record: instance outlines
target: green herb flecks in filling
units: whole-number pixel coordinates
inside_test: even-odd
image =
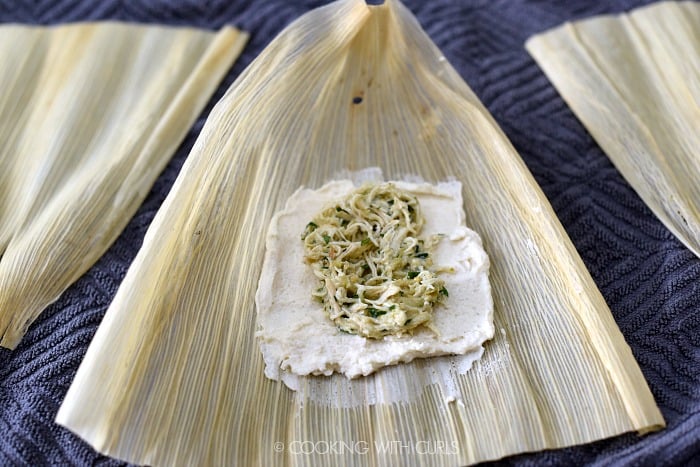
[[[417,198],[389,183],[362,186],[338,203],[326,208],[308,224],[302,235],[306,251],[305,258],[322,284],[312,295],[323,303],[325,311],[341,331],[369,338],[380,338],[384,336],[410,334],[420,326],[430,326],[434,305],[449,297],[444,282],[434,273],[431,252],[440,240],[440,235],[435,235],[425,239],[418,237],[425,222]]]

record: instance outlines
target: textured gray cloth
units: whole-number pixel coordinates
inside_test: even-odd
[[[649,2],[629,0],[597,1],[520,0],[406,1],[434,41],[486,105],[507,134],[542,187],[606,299],[639,364],[668,423],[668,429],[642,438],[632,434],[568,449],[517,456],[500,462],[521,465],[626,464],[643,465],[700,465],[700,262],[665,229],[628,185],[577,120],[523,48],[526,38],[568,20],[628,10]],[[76,436],[52,422],[90,341],[140,245],[147,228],[172,185],[210,109],[237,76],[290,21],[326,1],[242,0],[0,0],[0,21],[46,24],[105,19],[216,28],[229,23],[252,33],[249,44],[127,228],[100,261],[39,317],[15,352],[0,349],[0,465],[61,465],[120,464],[95,452]]]

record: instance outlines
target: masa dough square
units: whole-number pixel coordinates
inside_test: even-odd
[[[417,197],[426,221],[420,236],[424,238],[440,232],[447,235],[433,251],[434,265],[453,266],[455,273],[439,273],[450,296],[433,310],[433,324],[440,334],[421,327],[411,336],[387,336],[382,339],[369,339],[339,331],[323,310],[323,306],[312,298],[311,292],[318,287],[318,280],[304,260],[304,248],[301,235],[308,222],[323,208],[353,191],[357,187],[351,180],[331,181],[317,190],[301,188],[290,197],[285,207],[273,217],[266,241],[266,252],[256,297],[258,317],[258,338],[266,366],[265,373],[268,378],[280,380],[280,372],[285,371],[300,375],[329,375],[336,371],[351,378],[372,373],[382,367],[419,358],[466,353],[480,348],[485,341],[493,337],[493,304],[488,276],[489,260],[476,233],[466,227],[460,182],[446,182],[436,185],[396,181],[391,183]]]

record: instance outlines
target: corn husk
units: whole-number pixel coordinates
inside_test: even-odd
[[[624,15],[599,17],[564,25],[531,38],[526,44],[527,48],[571,108],[636,192],[668,229],[696,255],[700,256],[700,102],[700,4],[692,2],[666,2],[638,9]]]
[[[393,0],[371,7],[361,0],[343,0],[312,11],[292,24],[262,52],[215,107],[172,190],[150,226],[143,245],[96,334],[57,415],[57,422],[80,435],[100,452],[132,462],[159,465],[461,465],[528,451],[567,446],[630,431],[646,432],[665,425],[643,377],[610,312],[540,189],[494,120],[400,2]],[[342,376],[306,378],[306,391],[293,392],[280,382],[266,379],[255,333],[254,297],[264,254],[265,233],[272,215],[300,185],[319,187],[325,180],[372,166],[379,166],[388,180],[414,174],[434,183],[452,176],[462,181],[467,223],[480,233],[490,257],[497,335],[473,369],[454,378],[458,401],[448,402],[439,384],[418,384],[436,374],[441,358],[392,367],[351,382]],[[325,400],[315,397],[317,387],[334,395]]]
[[[126,225],[244,45],[245,35],[230,27],[215,33],[202,30],[107,23],[95,23],[52,27],[0,26],[0,90],[0,290],[0,345],[13,349],[42,310],[56,299],[102,255]]]

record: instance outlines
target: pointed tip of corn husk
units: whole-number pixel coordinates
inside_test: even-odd
[[[31,323],[104,253],[131,218],[159,174],[245,43],[246,35],[228,26],[216,34],[196,29],[131,25],[119,23],[82,24],[52,27],[0,26],[0,55],[6,65],[0,73],[3,95],[0,105],[6,118],[0,117],[0,197],[0,346],[15,348]],[[30,57],[15,44],[34,43]]]
[[[600,294],[537,184],[494,120],[422,30],[413,16],[397,0],[369,10],[361,0],[344,0],[304,15],[276,38],[232,86],[213,111],[169,195],[150,226],[144,244],[111,305],[59,410],[57,422],[71,429],[102,452],[136,463],[156,464],[269,465],[330,463],[455,465],[494,459],[520,452],[578,444],[629,431],[663,426],[663,420],[641,373]],[[314,401],[265,378],[255,336],[254,295],[263,260],[265,231],[272,216],[299,186],[317,187],[337,173],[379,165],[389,180],[411,172],[434,182],[453,176],[462,182],[467,224],[481,234],[490,259],[497,334],[473,369],[456,380],[455,387],[463,403],[447,403],[439,386],[414,384],[430,377],[431,361],[402,365],[360,380],[354,389],[343,377],[308,379],[308,386],[318,385],[339,397],[397,390],[410,391],[414,402],[339,407]],[[364,442],[370,447],[361,457],[348,448],[329,456],[317,451],[299,456],[288,448],[298,442]],[[375,448],[393,443],[416,447],[439,442],[457,448],[439,453]]]

